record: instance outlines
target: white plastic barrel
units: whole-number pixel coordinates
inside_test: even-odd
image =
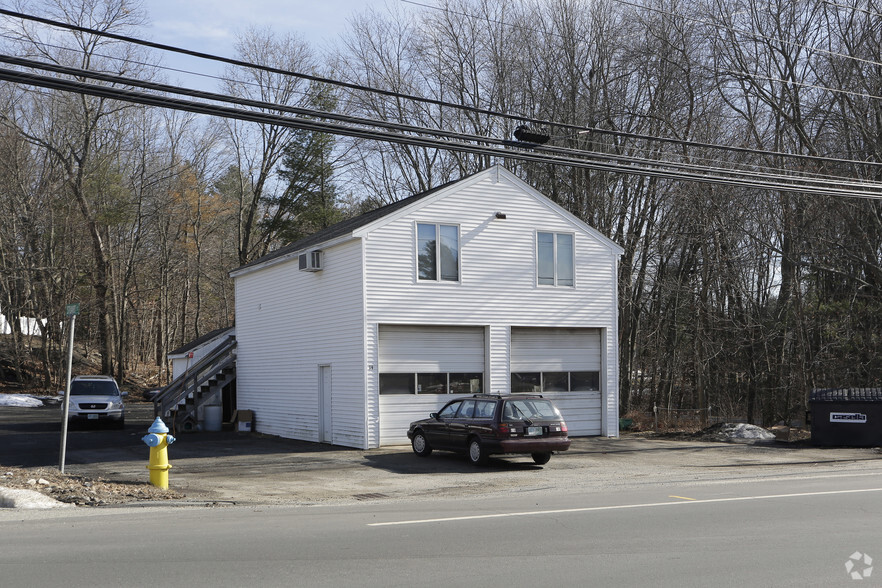
[[[222,406],[204,406],[204,426],[206,431],[220,431],[222,428]]]

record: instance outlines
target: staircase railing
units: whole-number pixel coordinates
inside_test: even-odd
[[[195,417],[197,409],[211,399],[209,396],[200,394],[200,388],[210,380],[217,377],[223,370],[235,364],[236,339],[231,336],[210,353],[191,366],[181,375],[161,390],[154,399],[154,416],[171,417],[172,411],[176,411],[176,418]],[[192,402],[188,402],[188,398],[192,398]]]

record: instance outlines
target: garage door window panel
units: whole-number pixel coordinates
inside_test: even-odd
[[[483,379],[483,374],[475,373],[449,373],[449,389],[451,394],[474,394],[481,393],[483,389],[482,383]]]
[[[415,379],[414,374],[381,373],[379,378],[380,388],[380,394],[415,394]]]
[[[417,375],[417,394],[447,394],[447,374],[431,373],[421,373]]]
[[[549,392],[562,392],[569,391],[569,373],[565,372],[546,372],[542,374],[542,390]]]
[[[529,393],[541,391],[541,373],[537,372],[533,373],[512,373],[511,378],[512,393]]]
[[[577,392],[588,391],[600,391],[600,375],[598,371],[586,371],[582,372],[571,372],[571,391]]]

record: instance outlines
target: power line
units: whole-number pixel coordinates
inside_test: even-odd
[[[579,132],[585,131],[607,135],[649,141],[655,141],[684,146],[726,151],[825,163],[843,163],[851,165],[873,166],[882,165],[881,163],[839,159],[819,156],[768,151],[743,147],[728,146],[677,139],[644,135],[636,133],[568,124],[499,112],[492,110],[396,92],[273,67],[256,64],[236,59],[214,55],[99,30],[0,8],[0,15],[29,20],[46,25],[95,35],[166,51],[174,52],[199,58],[272,73],[297,77],[310,81],[332,85],[362,92],[371,93],[479,114],[542,126],[554,127]]]
[[[882,63],[875,61],[812,46],[790,40],[738,29],[733,26],[684,14],[678,14],[665,10],[626,0],[610,0],[617,3],[675,18],[680,18],[730,32],[765,41],[774,41],[785,45],[791,45],[814,52],[826,54],[832,57],[840,57],[876,67],[882,65]]]
[[[849,6],[830,1],[831,0],[823,0],[824,3],[841,8],[854,11],[863,13],[867,15],[879,18],[882,18],[882,13],[881,13],[867,9],[860,8],[856,6]]]
[[[237,59],[200,52],[145,40],[129,36],[99,30],[0,8],[0,15],[29,20],[50,26],[81,32],[148,47],[241,67],[256,69],[270,73],[292,76],[314,82],[329,84],[354,90],[380,94],[390,97],[416,101],[443,107],[454,108],[492,116],[501,116],[521,122],[532,122],[530,118],[500,113],[490,110],[458,104],[381,89],[294,71],[252,63]]]
[[[304,116],[334,120],[339,122],[395,130],[419,135],[424,134],[451,139],[507,146],[512,146],[513,142],[504,140],[380,120],[370,119],[314,109],[279,104],[185,88],[76,68],[0,54],[0,61],[15,65],[48,71],[81,79],[88,78],[112,84],[137,87],[168,94],[178,94],[218,102],[229,103],[264,110],[274,110]],[[786,175],[758,171],[766,168],[751,166],[750,170],[716,167],[658,159],[651,160],[616,153],[588,151],[543,145],[540,151],[568,156],[602,158],[629,165],[664,166],[674,169],[704,173],[746,175],[758,179],[767,179],[784,183],[798,181],[811,182],[817,187],[841,188],[847,185],[861,190],[869,187],[867,183],[848,181],[841,177],[805,173]]]
[[[164,71],[190,75],[217,81],[235,82],[248,86],[259,88],[259,84],[245,80],[236,80],[218,75],[210,74],[158,64],[97,52],[91,54],[105,59],[127,64],[156,68]],[[82,50],[79,49],[32,39],[29,41],[40,48],[48,48],[75,53]],[[0,37],[14,41],[19,41],[20,39],[12,35],[0,33]],[[301,94],[308,94],[308,91],[297,91]]]
[[[762,35],[715,22],[669,11],[625,0],[611,0],[623,5],[656,13],[673,18],[681,18],[756,39],[779,42],[835,57],[849,59],[875,67],[882,66],[882,63],[807,45],[800,43],[766,35]],[[876,166],[882,163],[847,160],[814,155],[791,154],[779,152],[770,152],[756,149],[733,147],[675,139],[646,136],[597,128],[592,130],[599,133],[675,143],[685,146],[699,146],[704,148],[723,149],[740,152],[796,158],[805,158],[833,162]],[[716,74],[724,74],[741,78],[756,78],[774,82],[875,100],[882,100],[882,96],[875,95],[792,80],[784,80],[731,70],[721,71],[698,64],[701,68]],[[562,35],[538,30],[534,28],[508,23],[474,14],[452,10],[446,7],[435,6],[410,0],[400,0],[401,2],[439,11],[458,15],[475,20],[483,20],[516,29],[561,37]],[[562,124],[562,128],[572,128]]]
[[[855,189],[820,186],[815,182],[802,181],[797,177],[772,179],[725,175],[726,170],[715,170],[722,173],[701,173],[667,169],[661,161],[650,165],[625,164],[544,152],[540,150],[513,150],[510,146],[495,147],[480,143],[493,142],[483,137],[475,137],[477,143],[411,135],[398,131],[372,129],[297,117],[291,117],[203,103],[72,80],[49,77],[27,72],[5,69],[0,69],[0,80],[63,91],[90,95],[138,104],[168,108],[208,115],[373,140],[528,161],[565,165],[610,172],[620,172],[669,179],[809,194],[882,199],[882,187],[871,184],[864,184]],[[791,183],[782,183],[781,179],[789,179]]]

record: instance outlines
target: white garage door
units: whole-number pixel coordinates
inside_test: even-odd
[[[428,417],[431,412],[435,412],[454,395],[483,391],[484,367],[484,327],[450,327],[379,325],[380,445],[407,443],[406,431],[411,422]]]
[[[567,423],[571,435],[600,435],[602,426],[602,390],[603,384],[601,336],[601,329],[566,329],[520,328],[513,327],[511,333],[511,362],[512,392],[537,392],[551,398],[561,411]]]
[[[484,329],[480,327],[445,327],[381,325],[379,329],[379,372],[484,372]]]
[[[511,368],[512,372],[521,371],[597,371],[601,369],[600,329],[564,329],[518,328],[512,327],[512,335]]]

